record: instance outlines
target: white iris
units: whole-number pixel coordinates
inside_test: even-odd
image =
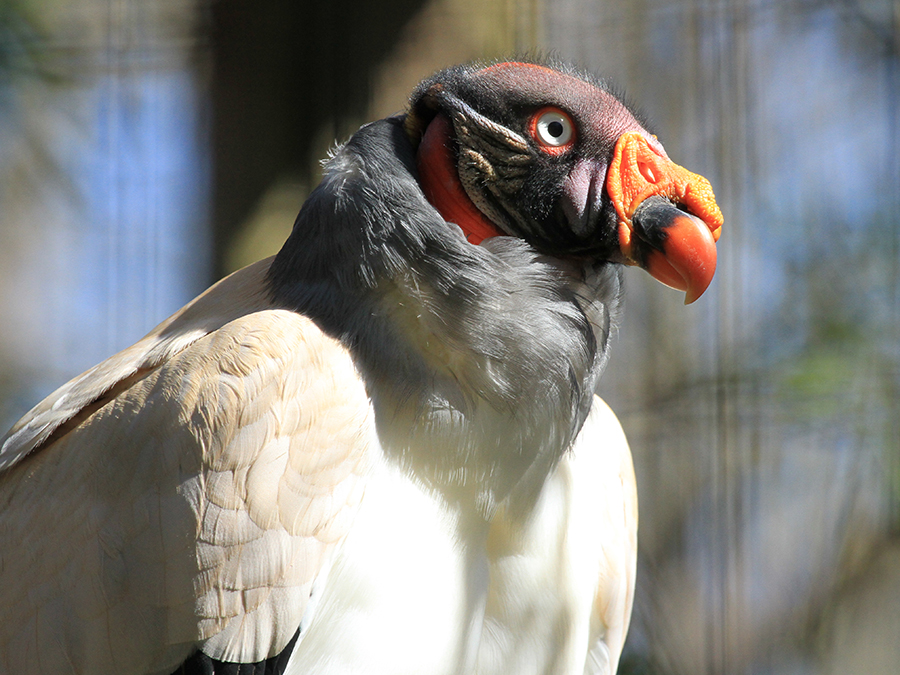
[[[540,116],[536,123],[536,133],[540,141],[551,147],[557,147],[565,145],[571,141],[574,131],[571,120],[563,113],[559,111],[547,111]]]

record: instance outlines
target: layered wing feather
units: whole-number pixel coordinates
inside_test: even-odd
[[[20,673],[169,673],[197,646],[216,659],[255,662],[278,653],[298,629],[312,584],[336,542],[346,533],[360,499],[374,435],[369,402],[348,352],[306,318],[269,305],[264,286],[267,261],[228,277],[136,344],[61,388],[33,410],[3,441],[0,483],[0,617],[0,671]]]

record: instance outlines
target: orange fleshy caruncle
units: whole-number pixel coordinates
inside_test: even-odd
[[[606,188],[618,216],[618,235],[621,252],[628,262],[641,264],[660,282],[688,292],[688,303],[699,297],[711,281],[716,259],[715,243],[721,234],[723,216],[717,204],[709,181],[672,162],[644,136],[637,132],[627,132],[618,139],[607,175]],[[673,204],[671,222],[665,225],[666,233],[662,250],[642,250],[640,256],[635,250],[635,226],[632,220],[639,207],[652,196],[662,197]],[[675,204],[685,211],[675,210]]]

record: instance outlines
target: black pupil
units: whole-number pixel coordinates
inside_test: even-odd
[[[551,121],[547,126],[547,130],[550,135],[555,138],[558,138],[562,136],[564,131],[564,128],[562,123],[558,121]]]

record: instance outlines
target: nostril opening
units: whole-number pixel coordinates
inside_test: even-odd
[[[644,179],[651,183],[656,184],[659,179],[655,170],[655,168],[651,163],[645,162],[638,162],[638,167],[640,172]]]

